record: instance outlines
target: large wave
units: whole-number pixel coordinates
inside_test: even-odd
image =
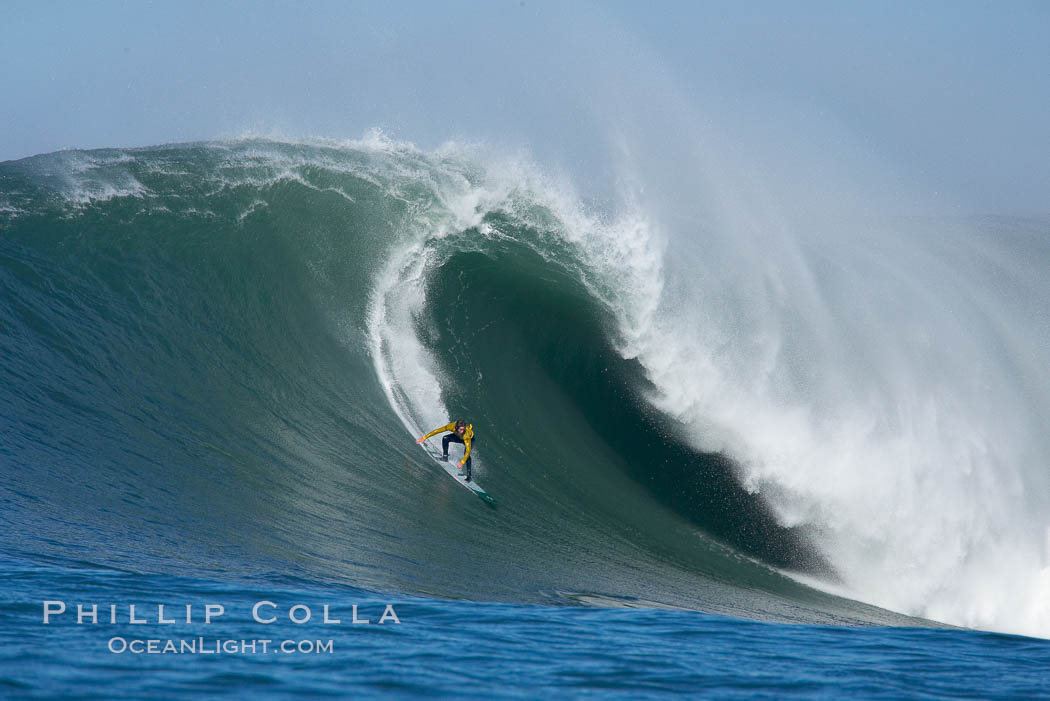
[[[123,552],[150,553],[137,566],[193,561],[204,571],[228,571],[230,552],[251,572],[276,567],[385,589],[530,601],[565,595],[639,599],[777,619],[887,621],[885,615],[791,583],[777,569],[811,586],[901,612],[957,624],[1050,635],[1050,493],[1047,474],[1047,288],[1041,272],[1050,255],[1049,226],[1038,221],[854,218],[783,227],[733,209],[686,216],[638,186],[639,172],[614,205],[587,206],[567,176],[551,176],[522,156],[494,156],[477,147],[451,144],[430,153],[376,134],[356,142],[285,143],[258,139],[135,150],[59,153],[2,165],[3,280],[9,487],[20,495],[7,515],[25,548],[70,548],[71,533],[95,532],[92,560],[122,559],[100,544],[123,532]],[[479,431],[478,476],[501,500],[500,512],[480,516],[457,501],[410,439],[460,413],[471,417]],[[220,548],[208,535],[218,522],[228,538]],[[41,513],[73,512],[42,527]]]

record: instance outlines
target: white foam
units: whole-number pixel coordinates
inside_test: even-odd
[[[479,204],[485,192],[473,188],[459,172],[441,174],[446,176],[444,188],[427,173],[422,182],[429,182],[441,204],[430,211],[415,212],[404,223],[400,241],[394,243],[384,266],[376,278],[369,307],[368,334],[377,375],[391,405],[410,433],[417,436],[435,426],[449,422],[449,413],[441,402],[441,386],[437,365],[415,333],[416,320],[425,302],[426,273],[436,254],[430,244],[454,232],[479,225],[484,212]],[[403,164],[394,163],[382,174],[395,180],[408,175]],[[410,151],[410,147],[396,147],[383,140],[368,145],[383,152]],[[398,183],[392,182],[386,186],[397,196]]]
[[[953,242],[954,260],[919,232],[886,228],[869,240],[837,234],[812,238],[799,246],[792,230],[778,237],[762,232],[766,250],[755,252],[746,225],[737,224],[738,248],[709,254],[734,267],[735,278],[680,266],[672,283],[680,298],[665,298],[637,339],[638,354],[660,392],[651,401],[686,426],[685,434],[699,449],[725,452],[740,462],[742,483],[765,496],[784,524],[814,526],[820,546],[845,579],[848,595],[891,609],[960,625],[1050,637],[1048,555],[1043,535],[1050,524],[1046,395],[1047,335],[1035,316],[1017,310],[1016,259],[1006,272],[966,249],[968,233]]]
[[[243,224],[244,220],[258,210],[264,208],[268,208],[268,203],[259,199],[254,199],[245,210],[239,214],[237,220],[239,224]]]
[[[123,166],[135,161],[134,156],[125,153],[109,154],[75,151],[62,151],[48,156],[59,163],[57,170],[62,184],[62,195],[72,204],[78,207],[125,197],[141,197],[149,194],[148,189]]]

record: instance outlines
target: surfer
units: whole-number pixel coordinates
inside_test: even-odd
[[[463,457],[459,464],[461,470],[465,467],[465,481],[471,481],[471,453],[472,443],[475,439],[472,424],[468,424],[461,418],[446,425],[435,429],[417,440],[421,444],[430,437],[441,432],[450,432],[442,438],[443,460],[448,461],[448,450],[450,442],[465,444],[465,449]]]

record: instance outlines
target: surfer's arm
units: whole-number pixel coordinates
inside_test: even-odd
[[[462,466],[465,464],[470,455],[472,443],[472,440],[468,438],[464,439],[465,448],[464,453],[459,465]]]
[[[455,430],[455,421],[444,426],[437,428],[423,436],[423,437],[417,440],[417,442],[421,443],[430,437],[434,435],[442,432],[453,431]]]

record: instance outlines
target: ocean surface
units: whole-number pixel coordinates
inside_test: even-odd
[[[395,693],[495,697],[647,695],[1036,698],[1050,696],[1050,378],[1050,220],[999,217],[823,220],[788,230],[741,226],[739,218],[656,215],[641,201],[598,204],[522,157],[497,157],[456,143],[428,152],[374,133],[359,141],[298,143],[256,139],[48,154],[0,164],[0,601],[0,695],[14,697],[322,696]],[[415,444],[414,438],[461,415],[475,426],[474,477],[498,502],[487,504],[457,484]]]

